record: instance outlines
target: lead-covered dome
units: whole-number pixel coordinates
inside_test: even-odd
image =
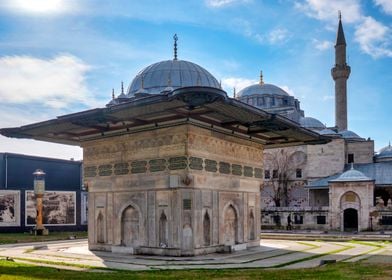
[[[314,118],[310,117],[301,117],[300,120],[300,125],[305,128],[320,130],[322,130],[326,128],[326,126],[318,120]]]
[[[279,87],[272,84],[268,84],[260,83],[259,84],[255,84],[247,87],[238,92],[237,97],[239,98],[247,96],[268,94],[269,95],[289,96],[289,94],[285,91]]]
[[[354,132],[349,130],[344,130],[337,132],[345,139],[362,140],[364,139],[362,138]]]
[[[392,147],[390,143],[389,144],[389,145],[381,149],[377,155],[375,156],[377,160],[379,160],[384,159],[382,160],[391,159],[392,161]]]
[[[372,181],[372,179],[368,177],[361,172],[357,170],[356,171],[353,167],[353,165],[350,170],[346,171],[343,173],[337,178],[333,180],[330,181],[333,182],[345,182],[364,181]]]
[[[163,92],[167,92],[178,88],[194,86],[211,87],[221,89],[220,85],[216,78],[205,69],[194,63],[187,61],[174,59],[158,62],[146,67],[138,73],[131,83],[128,89],[128,97],[133,97],[135,93],[152,94],[159,94]]]

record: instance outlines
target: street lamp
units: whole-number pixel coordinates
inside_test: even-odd
[[[33,231],[35,235],[48,235],[49,231],[43,226],[43,197],[45,190],[45,175],[46,175],[44,171],[40,169],[38,169],[33,173],[34,179],[34,192],[36,200],[37,213],[36,218],[36,226],[33,230]]]

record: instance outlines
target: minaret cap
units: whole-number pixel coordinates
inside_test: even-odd
[[[336,45],[334,46],[342,45],[346,45],[346,42],[344,33],[342,23],[341,17],[341,13],[339,10],[339,22],[337,34]]]

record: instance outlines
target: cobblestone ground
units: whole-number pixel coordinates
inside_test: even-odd
[[[0,246],[0,258],[11,258],[17,261],[57,267],[82,270],[86,267],[140,270],[162,269],[223,268],[300,268],[315,267],[326,261],[347,262],[363,261],[373,263],[392,263],[392,244],[380,241],[346,242],[304,241],[263,239],[260,243],[260,247],[253,248],[228,254],[214,254],[186,258],[116,254],[107,252],[90,252],[87,247],[87,240],[76,240],[39,243],[13,244]]]

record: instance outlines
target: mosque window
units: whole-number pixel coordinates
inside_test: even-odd
[[[273,97],[271,97],[271,106],[275,106],[275,98]]]
[[[265,170],[264,173],[264,178],[266,179],[270,179],[270,170]]]
[[[381,225],[392,225],[392,216],[382,216],[381,223]]]
[[[273,170],[273,175],[272,175],[274,179],[278,178],[278,170]]]
[[[294,224],[303,224],[303,216],[301,215],[294,215]]]
[[[264,102],[263,98],[262,97],[258,97],[257,100],[257,104],[258,106],[262,106]]]
[[[302,169],[296,169],[296,178],[302,178]]]
[[[348,163],[354,163],[354,154],[348,154]]]
[[[322,215],[316,217],[317,221],[317,224],[326,224],[326,216],[320,216]]]

